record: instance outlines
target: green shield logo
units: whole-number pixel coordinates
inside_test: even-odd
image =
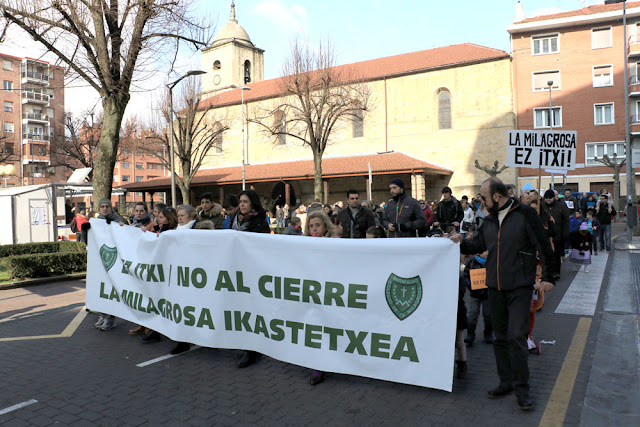
[[[100,249],[100,256],[104,266],[107,271],[111,269],[115,263],[117,259],[117,248],[113,247],[109,247],[105,244],[103,244]]]
[[[391,273],[387,281],[385,291],[387,302],[391,310],[401,322],[415,312],[421,302],[422,296],[422,284],[419,276],[408,278],[403,278]]]

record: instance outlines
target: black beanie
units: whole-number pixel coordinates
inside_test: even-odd
[[[404,183],[402,179],[398,178],[395,178],[390,181],[390,185],[396,185],[401,188],[404,189]]]
[[[555,199],[555,192],[553,190],[549,189],[544,193],[544,198],[547,199]]]

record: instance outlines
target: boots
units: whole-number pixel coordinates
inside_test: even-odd
[[[456,361],[456,376],[461,379],[466,377],[467,371],[467,362],[465,361]]]

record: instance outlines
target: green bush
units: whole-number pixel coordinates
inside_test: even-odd
[[[0,245],[0,259],[11,256],[44,253],[69,252],[85,252],[85,246],[82,242],[66,241],[60,242],[41,242],[18,244],[4,245]]]
[[[47,253],[20,255],[13,256],[3,259],[2,262],[5,266],[10,279],[14,279],[31,278],[53,276],[86,271],[86,266],[87,256],[85,252],[59,252],[57,253]]]

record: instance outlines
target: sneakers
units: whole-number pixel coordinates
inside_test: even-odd
[[[116,325],[115,320],[112,318],[107,318],[101,326],[99,330],[106,331],[113,329]]]
[[[97,322],[93,325],[97,328],[101,328],[103,324],[106,320],[107,319],[103,316],[101,314],[98,318]]]

